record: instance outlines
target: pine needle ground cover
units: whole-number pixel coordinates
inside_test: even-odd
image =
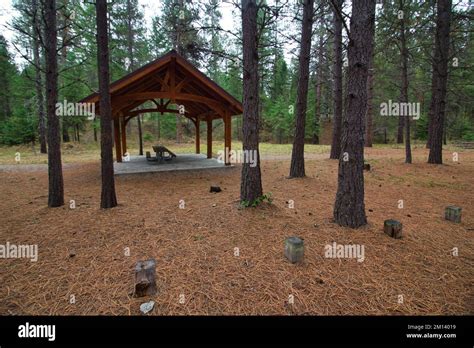
[[[3,259],[0,271],[0,314],[65,315],[138,315],[140,303],[151,300],[156,303],[151,315],[239,315],[412,314],[474,314],[474,281],[474,152],[470,150],[459,151],[459,162],[450,161],[452,151],[443,152],[446,164],[435,167],[426,163],[428,151],[420,147],[413,150],[413,165],[404,165],[403,151],[387,148],[366,149],[366,161],[371,164],[371,170],[365,172],[365,200],[368,225],[356,230],[340,227],[331,221],[337,178],[337,161],[327,159],[330,153],[311,154],[307,161],[306,178],[288,180],[289,159],[282,155],[262,159],[262,174],[265,193],[271,192],[273,200],[256,208],[239,209],[240,166],[222,170],[134,175],[116,177],[118,208],[100,210],[100,168],[98,160],[72,163],[64,166],[65,202],[75,201],[75,207],[47,208],[47,172],[44,166],[3,165],[0,169],[0,243],[38,244],[38,259],[35,263],[27,259]],[[133,270],[137,260],[156,259],[157,294],[148,298],[133,298]],[[364,245],[364,260],[326,257],[325,247],[334,243]],[[284,256],[284,240],[295,235],[304,239],[305,249],[304,262],[292,265]],[[403,223],[403,237],[395,240],[383,233],[383,224],[386,219],[395,219]],[[462,207],[462,223],[453,223],[444,219],[444,208],[450,205]],[[222,193],[209,193],[210,185],[220,185]],[[184,209],[179,209],[180,201],[184,201]]]

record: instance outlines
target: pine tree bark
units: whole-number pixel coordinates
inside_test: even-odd
[[[160,140],[161,138],[161,122],[160,117],[158,114],[157,123],[157,139]]]
[[[60,23],[60,27],[62,27],[61,36],[61,45],[62,43],[59,65],[61,69],[66,65],[67,59],[67,51],[68,45],[70,38],[69,28],[67,20],[68,18],[67,10],[68,4],[68,0],[62,0],[59,13],[61,19]],[[62,138],[64,143],[72,141],[68,130],[72,127],[72,131],[74,136],[74,126],[68,118],[63,116],[60,120],[62,127]],[[60,78],[60,83],[61,87],[64,87],[64,79]]]
[[[313,144],[319,144],[319,137],[317,131],[318,126],[320,123],[321,108],[322,100],[322,90],[323,82],[322,84],[323,74],[324,54],[324,38],[321,33],[319,37],[318,48],[318,63],[316,68],[315,89],[315,98],[316,96],[315,104],[314,127],[313,140]],[[321,12],[321,25],[324,25],[324,16]]]
[[[404,142],[404,138],[403,134],[406,123],[406,121],[405,116],[401,115],[398,118],[397,138],[397,144],[401,144]],[[406,13],[402,16],[405,18],[406,17]],[[402,73],[402,78],[403,76],[403,71]],[[403,19],[402,22],[403,24]],[[403,86],[403,81],[402,84]]]
[[[185,57],[187,56],[184,45],[183,40],[183,25],[182,21],[181,16],[177,16],[177,22],[176,29],[172,37],[173,43],[173,47],[177,52],[181,56]],[[183,135],[184,129],[181,119],[181,117],[178,113],[176,116],[176,143],[183,143]],[[179,9],[178,13],[185,8],[184,0],[174,0],[173,6],[175,6]]]
[[[369,69],[368,74],[368,78],[367,85],[368,83],[367,92],[367,103],[366,124],[365,145],[367,147],[373,147],[373,85],[374,77],[373,58],[374,60],[373,53],[370,56]]]
[[[397,144],[403,144],[404,140],[404,138],[403,134],[404,130],[405,120],[403,116],[399,116],[398,118],[397,137]]]
[[[68,128],[67,121],[65,117],[63,117],[62,120],[62,139],[64,143],[70,142],[70,137]]]
[[[259,148],[259,90],[257,36],[257,5],[255,0],[242,0],[241,4],[242,8],[243,63],[243,123],[242,130],[243,150],[256,151],[257,158],[257,162],[256,166],[252,168],[249,163],[242,163],[240,198],[241,202],[253,202],[262,195],[262,189]]]
[[[375,39],[371,41],[369,56],[369,69],[367,79],[367,112],[365,116],[365,124],[366,128],[365,135],[365,147],[372,147],[373,131],[373,121],[374,111],[372,103],[373,103],[374,91],[374,53]],[[370,34],[370,36],[375,37],[375,25],[374,25]]]
[[[101,177],[102,181],[101,192],[101,208],[111,208],[117,206],[117,202],[115,190],[112,144],[112,127],[111,100],[109,88],[109,60],[108,37],[107,12],[107,0],[96,0],[97,45],[98,61],[99,93],[100,99],[99,103],[101,120],[100,124],[101,132]]]
[[[314,144],[319,144],[319,138],[317,130],[319,123],[320,125],[321,105],[321,97],[322,91],[320,79],[321,79],[321,75],[317,74],[315,80],[316,78],[315,87],[315,105],[314,124],[314,128],[312,142]]]
[[[309,76],[309,68],[313,19],[314,0],[305,0],[303,6],[302,32],[301,37],[301,43],[299,55],[299,68],[296,105],[296,117],[294,138],[289,177],[292,178],[305,176],[304,153],[305,129],[307,104],[307,100]]]
[[[433,130],[433,121],[432,123],[435,103],[435,98],[431,97],[429,110],[428,112],[427,139],[426,148],[429,149]],[[432,96],[436,94],[437,78],[439,77],[434,72],[436,68],[435,69],[435,64],[433,61],[432,68],[432,75],[431,90],[431,94]],[[436,61],[436,59],[433,60]]]
[[[367,92],[367,103],[366,122],[365,145],[367,147],[372,147],[373,137],[373,94],[374,72],[374,47],[375,43],[373,39],[370,46],[369,59],[368,69]],[[374,38],[375,32],[375,24],[372,29],[374,31],[369,34]]]
[[[181,117],[178,113],[176,116],[176,143],[182,143],[183,141],[183,135],[182,137],[183,130],[183,126],[181,121]]]
[[[435,51],[434,58],[435,56],[433,75],[433,79],[436,79],[436,88],[435,92],[432,96],[432,104],[433,108],[431,124],[432,130],[429,146],[430,150],[428,159],[428,163],[437,164],[442,164],[442,156],[443,134],[445,117],[448,71],[448,63],[450,40],[450,28],[451,16],[452,0],[438,0],[437,5],[436,34]]]
[[[332,3],[335,8],[333,8],[333,19],[334,41],[334,64],[333,68],[334,90],[334,95],[333,99],[334,105],[333,129],[331,146],[330,159],[339,159],[340,155],[342,118],[343,109],[342,72],[342,20],[339,15],[342,11],[343,0],[334,0]]]
[[[436,67],[436,63],[439,59],[439,51],[435,48],[437,40],[436,35],[434,35],[432,46],[433,48],[432,70],[431,91],[431,97],[429,109],[428,113],[427,138],[426,148],[429,149],[430,147],[431,138],[433,130],[433,121],[432,123],[434,109],[435,105],[435,100],[433,97],[436,93],[438,83],[437,78],[438,80],[438,74],[435,74]],[[436,8],[437,4],[436,0],[431,4],[433,12],[437,12]]]
[[[40,148],[40,152],[45,154],[47,153],[46,134],[46,124],[44,108],[44,100],[42,79],[41,72],[40,43],[40,32],[41,28],[39,18],[40,9],[37,0],[32,0],[33,24],[32,22],[33,30],[33,56],[35,68],[35,84],[36,96],[38,111],[38,129]]]
[[[79,144],[80,142],[80,128],[78,124],[76,125],[77,129],[77,140]]]
[[[56,114],[56,108],[58,88],[58,73],[57,50],[56,0],[51,0],[44,3],[45,17],[45,36],[46,66],[46,94],[48,122],[48,134],[47,138],[48,144],[48,178],[49,184],[48,207],[56,207],[64,205],[64,189],[62,169],[60,141],[59,124],[59,120]]]
[[[365,119],[367,104],[367,80],[370,57],[370,47],[373,43],[373,27],[375,23],[375,0],[360,0],[352,2],[352,13],[350,23],[350,29],[348,49],[348,59],[347,108],[343,123],[341,141],[341,154],[339,162],[338,187],[334,208],[334,221],[340,225],[355,228],[365,225],[367,221],[365,213],[363,168],[364,164],[364,147]]]

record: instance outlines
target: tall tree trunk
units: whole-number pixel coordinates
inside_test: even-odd
[[[408,103],[408,52],[406,44],[405,18],[409,17],[406,11],[404,4],[405,0],[400,0],[400,9],[403,13],[403,17],[400,21],[400,50],[401,56],[401,98],[400,102],[404,103]],[[410,119],[411,115],[400,115],[405,118],[405,148],[406,156],[405,163],[412,163],[412,159],[410,139]]]
[[[372,147],[373,137],[373,94],[374,72],[374,54],[375,38],[371,42],[369,54],[368,72],[367,89],[367,103],[366,122],[365,145],[367,147]],[[368,34],[372,37],[376,36],[375,35],[375,25],[371,28],[372,32]]]
[[[321,108],[322,100],[322,88],[323,84],[322,81],[323,77],[324,43],[324,38],[322,33],[319,37],[318,48],[318,63],[316,68],[315,89],[315,94],[316,98],[315,103],[314,128],[313,139],[313,144],[319,144],[319,137],[317,131],[318,126],[320,123]],[[321,26],[325,25],[324,24],[324,18],[323,7],[321,7]]]
[[[64,143],[69,142],[70,142],[70,137],[68,129],[67,121],[65,116],[63,116],[62,121],[62,139]]]
[[[433,115],[436,101],[433,97],[436,93],[436,91],[438,84],[437,80],[439,76],[435,73],[437,61],[439,60],[439,50],[435,49],[437,41],[436,35],[433,35],[433,40],[432,47],[434,47],[433,51],[432,68],[431,91],[431,97],[428,115],[427,135],[427,139],[426,148],[430,148],[431,137],[433,132]],[[436,9],[437,1],[433,1],[431,6],[434,14],[438,10]]]
[[[438,79],[438,75],[434,73],[435,69],[436,69],[435,64],[436,58],[435,58],[432,65],[432,73],[431,90],[431,94],[432,96],[430,102],[430,105],[428,113],[427,137],[427,139],[426,148],[430,149],[430,144],[433,131],[433,114],[436,100],[433,97],[436,93],[436,89],[438,84],[437,79]],[[437,53],[435,51],[435,57]]]
[[[365,212],[363,167],[364,163],[364,145],[365,119],[367,104],[367,80],[370,57],[370,47],[373,43],[373,27],[375,23],[375,0],[360,0],[352,2],[352,10],[348,49],[348,60],[349,64],[347,94],[347,108],[343,123],[341,141],[341,154],[339,162],[338,181],[338,186],[334,208],[334,221],[340,225],[356,228],[367,223]]]
[[[183,31],[182,19],[181,16],[178,16],[176,29],[172,38],[173,42],[173,47],[177,52],[177,53],[185,58],[186,54],[182,40],[183,35],[182,31]],[[181,116],[178,114],[176,114],[176,143],[183,143],[183,125],[181,121]],[[185,6],[184,4],[184,0],[174,0],[173,6],[178,6],[178,14],[180,11],[184,11]]]
[[[321,75],[317,74],[315,78],[315,103],[314,124],[314,129],[313,133],[312,142],[314,144],[318,144],[319,142],[318,130],[318,126],[320,123],[321,107],[321,81],[320,83]]]
[[[373,147],[373,94],[374,72],[374,66],[373,62],[374,58],[374,49],[373,44],[371,50],[369,57],[370,61],[369,62],[368,78],[367,85],[367,104],[366,123],[365,146],[368,147]]]
[[[183,127],[180,116],[179,114],[176,114],[176,143],[182,143],[183,141],[183,135],[182,137],[183,131]]]
[[[101,132],[101,175],[102,179],[101,198],[101,208],[111,208],[117,206],[117,202],[115,190],[112,144],[112,127],[111,100],[109,88],[109,60],[107,14],[107,0],[96,0],[97,45],[98,61],[98,69],[100,102]]]
[[[445,117],[448,71],[448,63],[450,39],[450,27],[452,0],[438,0],[437,5],[436,35],[435,52],[435,58],[433,74],[433,78],[437,82],[435,92],[432,96],[433,113],[432,114],[432,131],[429,145],[430,149],[428,163],[437,164],[442,164],[442,152],[443,134]]]
[[[297,92],[296,107],[296,117],[294,138],[289,177],[305,177],[304,152],[305,128],[306,119],[307,101],[309,74],[309,70],[311,43],[311,38],[313,22],[313,14],[314,0],[305,0],[303,6],[303,13],[301,39],[301,43],[299,55],[299,68]]]
[[[131,0],[127,0],[126,4],[127,12],[127,45],[128,55],[130,60],[129,71],[130,72],[134,71],[135,67],[134,48],[133,46],[134,40],[133,22],[132,5]],[[139,142],[139,155],[142,156],[143,154],[143,143],[141,115],[137,115],[137,122]]]
[[[51,0],[44,3],[45,9],[45,21],[46,81],[46,93],[48,121],[48,134],[47,138],[48,144],[48,174],[49,184],[48,207],[56,207],[64,205],[64,189],[62,169],[60,141],[59,126],[59,120],[56,114],[56,109],[58,86],[57,41],[56,12],[56,0]]]
[[[257,36],[257,6],[255,0],[242,0],[242,28],[243,50],[243,124],[242,128],[243,138],[242,146],[244,151],[255,151],[257,158],[257,164],[253,168],[249,162],[242,164],[240,198],[241,202],[253,202],[258,198],[262,196],[262,189],[259,148],[259,90]]]
[[[161,120],[159,115],[158,114],[157,125],[157,135],[158,141],[161,137]]]
[[[340,155],[341,145],[342,112],[343,112],[342,71],[342,67],[343,63],[342,58],[342,20],[339,15],[342,11],[343,0],[335,0],[333,3],[333,19],[334,41],[334,64],[333,68],[334,88],[334,105],[333,130],[331,147],[330,158],[333,159],[339,159]]]
[[[47,153],[46,134],[46,123],[44,109],[44,102],[41,69],[40,46],[40,33],[41,27],[39,19],[38,21],[40,11],[37,0],[32,0],[33,22],[33,56],[35,68],[35,83],[36,97],[38,109],[38,128],[40,148],[40,153]]]
[[[404,139],[403,134],[405,122],[405,120],[403,116],[399,116],[398,118],[397,137],[397,144],[402,144]]]
[[[403,115],[399,115],[398,119],[397,136],[397,144],[402,144],[404,140],[403,132],[405,127],[405,123],[406,121]],[[406,17],[406,13],[402,16],[405,18]],[[402,22],[403,24],[403,19]],[[403,85],[403,82],[402,83]]]
[[[77,142],[80,143],[80,129],[78,124],[76,124],[76,130],[77,138]]]
[[[66,65],[67,59],[67,54],[68,42],[70,39],[69,29],[68,22],[68,0],[62,0],[60,8],[60,17],[61,19],[60,26],[63,27],[61,34],[62,42],[61,52],[60,56],[59,65],[61,69]],[[62,129],[62,136],[63,142],[70,142],[70,138],[69,129],[72,125],[73,136],[74,134],[74,126],[64,114],[61,119]],[[60,75],[60,80],[61,89],[64,85],[64,82]]]

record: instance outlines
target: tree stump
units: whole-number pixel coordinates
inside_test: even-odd
[[[364,170],[369,171],[370,171],[371,167],[369,163],[364,163]]]
[[[213,192],[218,193],[222,191],[220,187],[218,186],[211,186],[210,188],[210,192],[213,193]]]
[[[157,290],[156,283],[156,261],[153,259],[149,259],[151,260],[138,261],[135,267],[135,289],[134,296],[139,297],[148,296],[156,294]]]
[[[392,238],[399,239],[402,237],[402,224],[398,221],[390,219],[391,220],[385,220],[384,223],[384,232],[388,235],[392,237]]]
[[[302,262],[304,254],[304,242],[301,238],[297,237],[290,237],[285,240],[285,255],[288,260],[292,263],[297,263]]]
[[[461,221],[461,216],[462,208],[455,206],[449,206],[445,208],[445,219],[456,223],[460,223]]]

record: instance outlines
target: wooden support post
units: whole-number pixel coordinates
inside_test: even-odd
[[[153,259],[142,261],[137,261],[135,268],[135,285],[134,296],[139,297],[155,295],[157,291],[156,280],[156,261]]]
[[[445,209],[445,219],[456,223],[460,223],[461,221],[461,214],[462,210],[460,207],[454,206],[447,206]]]
[[[304,252],[304,242],[301,238],[297,237],[290,237],[285,240],[285,247],[284,252],[287,259],[292,263],[298,263],[302,261],[303,260]]]
[[[122,162],[122,152],[120,134],[120,125],[119,118],[117,117],[115,117],[113,121],[114,123],[114,135],[115,141],[116,159],[117,162]]]
[[[229,155],[231,150],[231,119],[230,115],[226,110],[224,118],[225,136],[225,165],[230,165]]]
[[[196,144],[196,154],[200,154],[200,122],[199,118],[197,118],[195,124],[195,134],[196,140],[195,138]]]
[[[176,62],[176,57],[171,57],[171,61],[169,67],[169,80],[170,78],[169,85],[170,98],[174,104],[175,102],[176,104],[176,76],[175,72]]]
[[[124,153],[124,156],[127,152],[127,148],[126,133],[126,129],[125,116],[121,116],[120,118],[121,130],[122,152],[123,155]]]
[[[391,220],[385,220],[384,223],[384,231],[385,233],[393,238],[398,239],[402,238],[402,224],[398,221],[390,219]]]
[[[207,158],[212,158],[212,120],[210,117],[207,121]]]

